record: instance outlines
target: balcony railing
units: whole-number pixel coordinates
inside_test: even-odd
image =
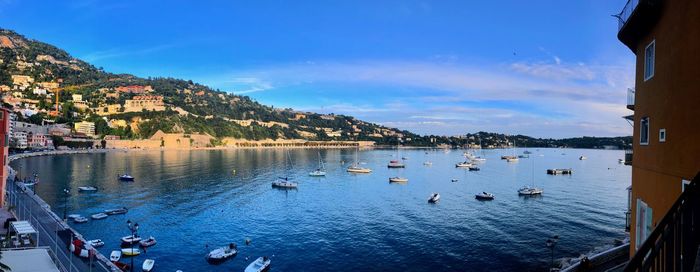
[[[693,271],[700,241],[700,190],[699,186],[700,180],[700,172],[690,184],[686,186],[684,191],[640,247],[623,271]]]
[[[631,110],[634,110],[635,102],[635,89],[629,88],[627,90],[627,108]]]
[[[639,0],[628,0],[628,1],[621,12],[616,16],[618,19],[618,31],[622,29],[622,28],[627,22],[630,17],[638,5],[639,4]]]

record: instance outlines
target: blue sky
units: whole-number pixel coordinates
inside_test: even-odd
[[[482,130],[512,134],[517,133],[541,137],[604,136],[631,135],[631,127],[620,116],[632,114],[625,109],[626,89],[634,84],[634,55],[616,39],[617,23],[611,15],[619,12],[627,0],[527,1],[276,1],[64,1],[0,0],[0,27],[14,30],[26,36],[53,44],[107,71],[147,76],[169,76],[193,80],[226,91],[250,96],[264,104],[319,112],[348,114],[366,120],[425,134],[452,135]]]

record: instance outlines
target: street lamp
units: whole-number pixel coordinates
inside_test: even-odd
[[[64,188],[63,190],[64,194],[64,209],[63,218],[64,222],[67,221],[67,204],[69,194],[70,196],[70,191],[68,188]]]
[[[134,242],[133,244],[134,239],[139,227],[139,224],[130,220],[127,220],[127,224],[130,231],[131,231],[131,235],[130,248],[131,249],[130,253],[132,254],[131,259],[131,263],[130,270],[133,272],[134,263],[134,255],[133,257],[134,249]]]
[[[552,237],[546,240],[546,245],[550,250],[551,254],[550,265],[550,271],[553,266],[553,262],[554,248],[556,245],[559,239],[559,236],[557,235],[553,235]]]

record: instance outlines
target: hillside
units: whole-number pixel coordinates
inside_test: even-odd
[[[461,137],[425,136],[356,119],[352,116],[303,112],[263,105],[246,96],[241,96],[218,90],[191,81],[171,78],[142,78],[127,74],[113,74],[73,57],[65,51],[43,42],[32,40],[12,31],[0,29],[0,89],[3,105],[18,113],[18,120],[38,124],[46,121],[70,125],[83,121],[93,122],[95,137],[114,135],[126,139],[148,138],[159,130],[168,133],[205,133],[217,138],[231,137],[251,140],[272,139],[343,140],[363,140],[374,141],[378,144],[395,144],[398,138],[402,138],[405,145],[428,146],[446,145],[461,146],[481,142],[485,146],[491,145],[495,147],[508,146],[509,142],[504,135],[484,133],[471,134]],[[629,138],[579,138],[560,140],[531,138],[524,136],[514,136],[518,146],[565,146],[590,148],[609,145],[621,148],[629,144]]]

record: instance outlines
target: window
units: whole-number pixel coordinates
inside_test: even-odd
[[[659,132],[659,142],[665,142],[666,140],[666,130],[664,129],[660,129]]]
[[[655,53],[655,52],[655,40],[645,47],[645,56],[644,77],[644,81],[646,81],[654,76]]]
[[[649,142],[649,117],[642,117],[640,123],[640,144],[643,145],[647,145]]]
[[[686,187],[687,186],[689,185],[691,181],[689,180],[682,180],[682,192],[684,192]]]
[[[650,235],[653,230],[652,221],[652,217],[653,209],[644,202],[638,198],[636,207],[635,240],[635,247],[638,249],[646,239]]]

